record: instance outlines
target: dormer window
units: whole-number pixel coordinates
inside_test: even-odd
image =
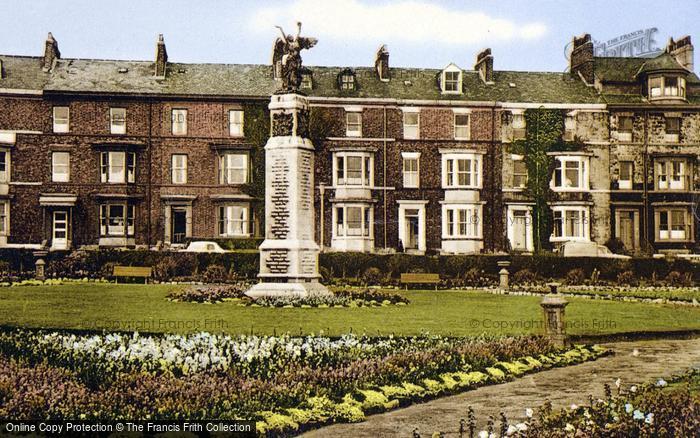
[[[355,75],[352,70],[347,69],[341,72],[339,76],[339,88],[344,91],[351,91],[356,89]]]
[[[441,75],[441,88],[443,93],[452,93],[457,94],[461,93],[462,87],[462,70],[454,64],[450,64],[447,68],[444,69]]]
[[[681,76],[658,76],[649,78],[648,84],[649,90],[649,95],[651,99],[670,98],[686,98],[686,79]]]

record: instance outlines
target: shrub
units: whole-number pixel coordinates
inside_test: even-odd
[[[323,282],[327,284],[331,283],[331,282],[333,278],[332,271],[329,269],[325,267],[321,266],[319,269],[319,273]]]
[[[617,281],[618,285],[633,286],[637,286],[639,283],[637,278],[633,271],[624,271],[619,273],[617,277]]]
[[[206,283],[224,283],[229,280],[229,275],[226,269],[222,265],[216,264],[212,264],[207,267],[202,275],[202,280]]]
[[[379,268],[374,267],[370,267],[363,272],[362,279],[365,285],[379,285],[382,280],[384,276]]]
[[[103,278],[108,279],[113,277],[114,266],[117,264],[114,262],[108,262],[104,264],[100,270],[100,277]]]
[[[190,286],[183,289],[178,289],[171,292],[166,297],[172,301],[182,302],[211,303],[221,302],[225,299],[234,298],[241,298],[245,296],[244,294],[247,289],[247,285],[243,283],[238,283],[227,285],[218,285]]]
[[[565,280],[566,284],[571,285],[581,285],[585,283],[586,277],[582,268],[576,268],[569,271],[566,276]]]
[[[667,285],[677,287],[682,287],[691,286],[693,282],[692,278],[692,274],[688,273],[683,273],[676,271],[670,271],[665,280]]]
[[[513,283],[522,285],[527,284],[534,284],[537,280],[537,275],[529,269],[522,269],[518,271],[513,275]]]
[[[175,275],[177,268],[177,264],[173,258],[167,256],[160,259],[152,268],[152,274],[154,279],[160,281],[167,281],[172,279]]]
[[[628,252],[624,244],[620,239],[616,238],[612,238],[607,241],[606,240],[605,246],[612,252],[618,254],[627,254]]]

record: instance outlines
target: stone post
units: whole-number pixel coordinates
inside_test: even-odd
[[[314,146],[308,138],[309,105],[306,97],[292,92],[272,95],[269,106],[272,126],[271,136],[265,147],[266,172],[265,177],[265,239],[260,247],[260,266],[259,277],[261,282],[253,286],[246,294],[254,299],[263,296],[303,296],[329,293],[326,287],[319,283],[318,262],[319,246],[315,243],[314,192]]]
[[[497,261],[497,265],[501,268],[499,272],[499,285],[500,289],[504,289],[505,290],[509,289],[509,272],[507,268],[511,265],[510,261]]]
[[[35,261],[35,279],[43,281],[46,278],[45,273],[45,262],[43,258],[40,258]]]
[[[544,326],[545,335],[551,339],[555,345],[562,346],[566,346],[565,308],[569,303],[560,294],[549,294],[545,296],[540,304],[543,310]]]

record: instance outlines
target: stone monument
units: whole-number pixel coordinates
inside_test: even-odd
[[[282,88],[272,96],[269,106],[271,121],[271,136],[265,147],[265,239],[260,246],[260,282],[247,291],[246,295],[255,298],[266,296],[304,296],[316,294],[329,294],[328,289],[319,282],[318,265],[319,246],[315,243],[314,192],[314,146],[308,138],[309,111],[308,100],[299,90],[301,79],[301,50],[313,47],[317,39],[300,36],[301,24],[299,22],[297,36],[285,35],[281,27],[282,37],[275,42],[283,47],[282,68]]]

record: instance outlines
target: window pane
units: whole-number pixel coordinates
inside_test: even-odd
[[[109,152],[107,156],[108,160],[108,182],[113,183],[121,183],[125,182],[125,152]]]
[[[122,134],[126,133],[126,109],[122,108],[111,108],[110,113],[111,133],[116,134]]]
[[[69,179],[69,153],[65,152],[54,152],[52,155],[52,180],[55,182],[67,182]]]
[[[243,110],[231,110],[229,113],[229,130],[231,136],[239,136],[243,135]]]
[[[567,161],[565,164],[565,187],[569,187],[576,188],[580,186],[579,181],[579,167],[580,163],[578,162]]]
[[[347,207],[347,219],[346,223],[348,236],[355,236],[362,235],[362,207]]]
[[[358,185],[362,184],[362,164],[363,160],[362,157],[356,156],[347,156],[346,159],[347,169],[346,173],[347,177],[347,184],[354,184]]]

